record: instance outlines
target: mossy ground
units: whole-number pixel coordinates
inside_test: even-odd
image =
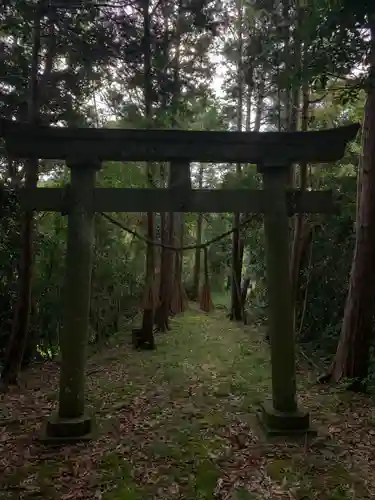
[[[230,500],[292,499],[305,500],[359,500],[371,498],[374,491],[373,466],[375,455],[375,405],[371,398],[352,396],[313,385],[314,375],[302,366],[299,371],[301,402],[310,408],[320,435],[311,441],[266,440],[256,422],[255,413],[258,404],[270,394],[269,352],[260,328],[244,327],[228,322],[222,310],[206,315],[194,308],[172,321],[173,331],[157,336],[157,350],[152,352],[134,352],[129,345],[129,334],[119,336],[118,343],[91,357],[89,364],[88,407],[98,420],[99,437],[90,443],[54,448],[41,445],[32,437],[42,421],[56,404],[58,372],[56,364],[37,366],[24,377],[26,387],[14,390],[3,398],[3,422],[0,431],[0,499],[91,499],[114,500],[173,499],[196,500],[215,499]]]

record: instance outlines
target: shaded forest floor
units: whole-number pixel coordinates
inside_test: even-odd
[[[224,318],[223,311],[207,315],[193,309],[173,321],[173,331],[158,336],[156,352],[134,352],[128,344],[128,338],[118,338],[118,343],[91,357],[89,364],[89,404],[99,423],[99,436],[94,442],[54,449],[39,444],[33,437],[42,420],[56,406],[58,369],[55,363],[36,366],[24,376],[24,388],[13,390],[2,399],[0,409],[0,499],[86,499],[119,500],[168,499],[202,500],[207,499],[236,500],[279,499],[318,500],[363,499],[375,497],[375,399],[314,386],[315,375],[303,366],[299,371],[301,402],[311,410],[320,435],[310,442],[266,441],[256,422],[254,409],[270,392],[268,349],[258,328],[236,326]]]

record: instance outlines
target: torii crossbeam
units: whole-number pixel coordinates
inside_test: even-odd
[[[292,297],[289,270],[289,216],[295,213],[332,213],[337,209],[331,192],[319,191],[301,192],[286,188],[289,165],[297,162],[320,163],[333,162],[343,157],[348,142],[354,139],[359,129],[358,123],[330,130],[304,132],[216,132],[168,130],[142,130],[63,128],[32,125],[3,120],[0,124],[0,136],[4,137],[7,155],[12,158],[64,159],[72,171],[69,189],[38,188],[21,190],[21,200],[24,210],[62,211],[68,214],[68,228],[63,332],[60,339],[61,358],[60,388],[58,413],[47,422],[46,437],[51,440],[74,440],[90,437],[92,422],[85,412],[84,396],[85,374],[85,350],[87,345],[93,235],[93,219],[95,211],[156,212],[172,211],[181,212],[240,212],[264,214],[272,375],[272,402],[261,406],[260,419],[267,431],[274,434],[307,433],[310,428],[309,413],[298,408],[296,394],[295,348]],[[118,161],[169,161],[179,173],[177,181],[170,189],[143,189],[95,188],[95,174],[105,160]],[[263,177],[264,190],[193,190],[189,184],[189,167],[191,161],[247,163],[256,164]]]

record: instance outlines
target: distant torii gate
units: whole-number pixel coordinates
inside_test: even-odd
[[[52,440],[89,438],[92,428],[92,421],[85,413],[84,394],[86,350],[88,339],[88,326],[93,237],[93,220],[95,212],[236,212],[264,214],[272,374],[272,403],[261,406],[260,419],[269,433],[284,434],[307,432],[310,426],[309,413],[298,409],[296,391],[295,347],[292,298],[289,271],[289,216],[295,213],[333,213],[336,209],[331,192],[288,190],[287,185],[288,167],[297,162],[319,163],[339,160],[344,154],[347,143],[355,138],[359,128],[358,124],[322,131],[300,132],[218,132],[167,130],[92,129],[39,126],[3,120],[0,124],[0,136],[4,137],[7,153],[11,158],[64,159],[71,170],[70,189],[51,188],[21,189],[21,202],[24,210],[61,211],[68,213],[68,228],[63,332],[60,339],[61,357],[60,387],[58,413],[47,422],[46,436]],[[167,189],[147,189],[95,188],[95,176],[103,161],[169,161],[179,173],[180,182]],[[191,161],[209,162],[254,163],[263,177],[264,190],[227,189],[223,190],[193,190],[187,183],[189,168]]]

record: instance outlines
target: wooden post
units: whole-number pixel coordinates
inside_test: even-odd
[[[84,393],[85,377],[85,367],[88,338],[92,261],[93,233],[95,173],[99,166],[96,162],[71,162],[67,164],[71,170],[71,182],[69,189],[68,230],[64,300],[64,322],[62,334],[60,338],[61,362],[60,382],[58,415],[47,422],[46,433],[47,439],[65,439],[72,440],[88,438],[91,432],[91,419],[85,415]]]
[[[260,414],[262,423],[270,434],[282,434],[300,432],[306,432],[309,428],[309,415],[297,409],[296,392],[295,344],[293,315],[292,294],[289,270],[289,217],[287,207],[286,189],[288,174],[288,167],[279,167],[268,166],[259,169],[263,175],[264,188],[267,194],[267,204],[265,208],[264,222],[269,312],[269,332],[271,343],[272,386],[272,405],[264,405]]]

